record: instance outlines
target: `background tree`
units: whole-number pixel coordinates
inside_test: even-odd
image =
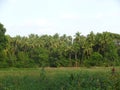
[[[3,24],[0,23],[0,51],[1,51],[5,49],[7,44],[7,39],[5,35],[6,30],[3,25]]]
[[[0,23],[0,67],[7,67],[8,66],[6,62],[7,60],[6,51],[5,50],[7,46],[7,37],[5,35],[6,30],[3,25],[3,24]]]
[[[40,67],[45,66],[49,67],[54,67],[81,66],[87,66],[85,65],[96,66],[104,65],[107,66],[116,65],[120,65],[120,35],[108,32],[106,32],[94,34],[94,32],[89,32],[91,33],[86,36],[82,35],[81,34],[80,32],[75,33],[74,39],[72,36],[68,36],[65,34],[61,36],[57,33],[53,35],[43,35],[31,34],[27,37],[23,36],[24,37],[18,36],[12,37],[8,35],[5,35],[6,30],[2,24],[0,24],[0,67],[20,67],[18,68],[25,67]]]

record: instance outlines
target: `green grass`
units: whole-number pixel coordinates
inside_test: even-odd
[[[64,68],[34,68],[24,69],[26,68],[20,69],[13,68],[5,69],[0,69],[0,90],[120,90],[120,67],[115,67],[115,72],[113,75],[111,72],[112,67],[98,67],[86,68],[82,67],[78,68],[71,68],[73,67],[66,68],[62,67]]]

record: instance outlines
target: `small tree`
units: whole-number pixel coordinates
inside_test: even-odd
[[[85,65],[88,66],[100,66],[101,65],[103,61],[103,57],[100,53],[96,52],[94,52],[90,57],[90,58],[84,61]]]

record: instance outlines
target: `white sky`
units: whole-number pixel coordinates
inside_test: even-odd
[[[120,0],[0,0],[0,22],[3,23],[7,30],[7,32],[6,33],[12,36],[21,35],[21,36],[28,35],[32,33],[41,35],[44,34],[50,34],[52,35],[56,33],[59,33],[60,35],[65,34],[69,35],[73,35],[78,31],[82,33],[84,35],[86,35],[90,33],[90,31],[99,32],[107,31],[120,34]]]

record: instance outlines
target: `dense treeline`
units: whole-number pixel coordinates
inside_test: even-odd
[[[60,35],[56,33],[56,34],[52,36],[50,35],[43,35],[39,36],[39,35],[32,34],[26,37],[25,36],[23,37],[20,36],[12,37],[8,35],[5,35],[6,30],[2,24],[0,24],[0,67],[39,67],[43,66],[58,67],[79,66],[105,66],[120,65],[120,34],[116,34],[108,32],[99,33],[95,34],[94,32],[89,32],[91,33],[86,36],[80,34],[82,33],[78,32],[73,36],[75,37],[69,36],[68,36],[65,34],[61,36]]]

